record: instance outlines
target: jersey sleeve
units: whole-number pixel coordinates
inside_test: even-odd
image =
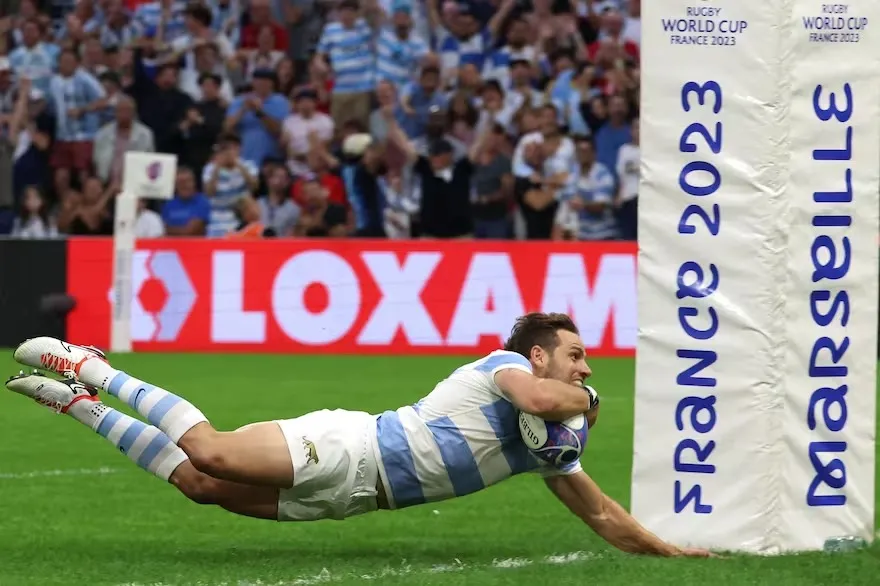
[[[506,369],[516,369],[532,374],[532,368],[530,362],[523,356],[515,352],[505,351],[496,351],[491,354],[482,362],[475,367],[477,371],[485,373],[491,378],[497,373]]]
[[[576,460],[576,461],[566,466],[559,468],[553,466],[547,463],[543,463],[536,471],[542,478],[546,478],[571,475],[579,472],[583,470],[580,460]]]

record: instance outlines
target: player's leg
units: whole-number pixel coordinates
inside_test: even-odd
[[[276,423],[255,424],[236,432],[217,432],[208,422],[206,417],[190,402],[166,390],[133,377],[110,366],[102,353],[93,348],[73,345],[53,338],[43,337],[26,341],[16,349],[14,356],[18,362],[37,368],[45,368],[63,375],[74,375],[83,384],[103,390],[125,402],[182,449],[197,469],[213,477],[245,484],[286,488],[293,486],[293,470],[288,442]]]
[[[185,460],[171,475],[169,482],[188,498],[198,504],[217,505],[228,511],[239,515],[268,520],[278,520],[279,489],[272,487],[246,485],[215,478],[197,470],[189,460]]]
[[[7,380],[7,388],[54,410],[67,414],[105,438],[140,467],[176,487],[191,500],[200,504],[217,505],[236,514],[258,518],[278,520],[279,488],[249,486],[211,477],[195,468],[182,450],[157,428],[146,424],[100,402],[94,391],[71,379],[60,381],[36,374],[22,375]]]
[[[251,424],[234,432],[219,432],[207,423],[197,424],[181,437],[177,444],[188,456],[197,469],[216,478],[256,485],[280,488],[288,488],[294,485],[294,474],[289,445],[279,426],[274,422],[262,422]]]

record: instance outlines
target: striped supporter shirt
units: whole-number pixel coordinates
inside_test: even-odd
[[[410,33],[409,38],[401,40],[392,29],[386,28],[380,34],[377,45],[377,62],[376,66],[378,79],[391,81],[399,87],[403,87],[410,82],[414,71],[418,71],[419,60],[430,51],[426,42],[414,33]]]
[[[207,230],[207,237],[222,237],[238,229],[240,222],[237,212],[238,207],[243,199],[251,195],[245,176],[238,168],[221,168],[217,175],[216,193],[210,199],[211,210]],[[213,163],[209,163],[203,170],[203,183],[207,184],[213,176],[217,165]],[[251,161],[241,160],[238,162],[243,165],[251,176],[257,177],[259,173],[257,166]]]
[[[374,72],[375,62],[373,46],[373,31],[364,19],[358,19],[351,29],[347,29],[339,22],[328,23],[324,29],[318,45],[318,53],[328,56],[335,78],[334,93],[341,94],[363,93],[372,91],[374,86]]]

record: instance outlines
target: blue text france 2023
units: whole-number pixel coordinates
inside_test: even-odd
[[[854,14],[848,4],[823,4],[821,8],[821,15],[803,16],[803,25],[805,30],[809,32],[809,41],[813,43],[856,43],[860,41],[860,34],[868,27],[868,18]]]
[[[716,426],[717,414],[715,407],[717,396],[706,392],[717,385],[716,379],[705,371],[719,359],[711,341],[719,330],[719,316],[712,304],[712,295],[719,288],[720,275],[716,264],[710,263],[707,268],[692,259],[680,264],[677,274],[678,323],[691,343],[676,350],[676,355],[683,363],[675,380],[683,395],[676,405],[675,418],[677,429],[692,435],[676,444],[673,456],[676,479],[674,483],[674,512],[681,513],[687,509],[696,513],[707,514],[712,512],[712,505],[704,498],[701,482],[702,475],[714,474],[717,468],[709,461],[716,444],[708,436]],[[681,106],[685,113],[704,118],[703,114],[710,112],[719,118],[713,124],[689,123],[682,132],[678,146],[686,161],[679,174],[678,188],[695,202],[684,206],[678,225],[678,233],[684,235],[703,233],[715,238],[721,230],[721,208],[712,199],[722,184],[721,174],[713,161],[721,155],[723,143],[723,124],[720,118],[723,105],[722,87],[715,80],[700,84],[689,80],[681,88]]]
[[[811,250],[813,289],[810,294],[810,311],[814,323],[819,329],[835,325],[846,327],[850,317],[850,297],[846,287],[846,278],[850,270],[852,249],[848,233],[853,220],[847,209],[853,199],[853,142],[854,128],[850,121],[853,115],[855,98],[851,85],[845,82],[840,90],[829,90],[819,85],[815,87],[812,99],[813,110],[817,118],[827,129],[822,135],[834,148],[818,148],[813,150],[812,159],[818,165],[827,166],[829,176],[839,175],[841,184],[840,191],[820,191],[812,193],[816,211],[812,218],[814,234]],[[843,432],[847,422],[848,366],[843,362],[851,341],[848,336],[817,335],[813,342],[808,366],[809,376],[818,388],[813,391],[805,415],[809,429],[827,437]],[[807,505],[813,507],[845,505],[846,467],[844,459],[848,443],[843,439],[838,441],[810,441],[808,455],[814,474],[806,495]]]
[[[673,45],[718,46],[737,46],[737,36],[745,31],[748,27],[748,21],[740,19],[730,18],[725,14],[725,8],[706,6],[696,6],[686,8],[684,17],[661,19],[664,32],[669,33],[669,42]]]

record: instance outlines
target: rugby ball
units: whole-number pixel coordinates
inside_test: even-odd
[[[534,415],[524,412],[519,412],[519,427],[523,441],[534,455],[556,467],[563,467],[571,464],[579,459],[586,445],[588,432],[587,418],[583,413],[562,422],[547,421]]]

